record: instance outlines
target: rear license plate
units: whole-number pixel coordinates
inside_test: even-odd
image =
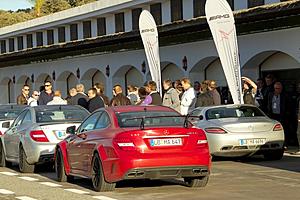
[[[150,145],[154,147],[157,146],[181,146],[182,144],[182,139],[180,138],[174,138],[170,139],[151,139],[150,141]]]
[[[266,143],[266,139],[262,138],[257,138],[259,139],[241,139],[239,140],[239,144],[242,146],[259,145],[262,145]]]
[[[64,139],[66,135],[66,132],[64,131],[54,131],[58,139]]]

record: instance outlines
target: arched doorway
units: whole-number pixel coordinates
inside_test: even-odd
[[[95,69],[91,69],[84,73],[84,74],[81,79],[81,83],[85,85],[86,90],[92,87],[96,83],[102,83],[106,88],[106,78],[104,74],[99,70],[94,68]]]
[[[128,65],[120,68],[113,76],[113,85],[118,84],[120,84],[123,88],[126,92],[127,91],[126,89],[128,85],[133,85],[138,87],[143,86],[144,82],[143,76],[142,73],[133,66]]]
[[[0,104],[6,104],[16,102],[16,100],[14,94],[14,85],[11,79],[7,77],[0,82],[0,91],[1,89],[0,98]]]
[[[43,74],[40,74],[37,78],[35,82],[35,90],[39,91],[41,90],[41,86],[43,86],[46,81],[48,81],[52,82],[52,79],[50,75],[45,73],[41,73]]]
[[[227,82],[225,76],[222,65],[221,64],[220,59],[216,59],[216,60],[209,64],[205,69],[205,80],[215,80],[217,83],[219,87],[225,87],[227,86]]]
[[[24,75],[20,77],[19,77],[17,81],[16,82],[15,88],[16,92],[16,96],[19,96],[17,95],[21,94],[22,91],[21,91],[23,87],[25,84],[29,86],[30,88],[30,92],[32,92],[32,81],[28,76]]]
[[[66,71],[62,73],[61,73],[59,77],[57,78],[56,85],[56,89],[61,91],[63,97],[66,97],[68,94],[69,89],[70,89],[76,86],[77,83],[78,85],[78,80],[76,76],[71,72],[70,71]]]
[[[192,82],[198,81],[200,82],[204,81],[206,77],[205,73],[205,69],[211,64],[219,58],[217,57],[213,56],[211,57],[207,57],[203,59],[202,59],[193,66],[189,73],[189,78],[190,78]]]
[[[161,65],[162,72],[161,73],[162,77],[162,81],[169,79],[172,81],[179,80],[181,80],[184,76],[184,72],[175,64],[171,62],[162,62]]]

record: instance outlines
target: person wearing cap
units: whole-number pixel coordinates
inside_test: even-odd
[[[211,95],[213,97],[213,101],[215,106],[220,105],[221,105],[221,97],[219,93],[216,88],[217,88],[217,84],[216,81],[212,80],[209,83],[208,87]]]

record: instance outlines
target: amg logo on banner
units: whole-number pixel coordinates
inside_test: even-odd
[[[223,15],[219,15],[213,16],[209,18],[209,21],[220,19],[225,18],[230,18],[230,15],[229,14],[225,14]]]
[[[155,29],[153,28],[151,29],[145,29],[140,32],[144,33],[151,32],[155,32]]]

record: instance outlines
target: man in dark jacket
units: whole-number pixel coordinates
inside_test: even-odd
[[[112,99],[110,103],[110,106],[122,106],[131,105],[131,102],[130,101],[123,93],[122,87],[119,85],[115,85],[113,89],[113,93],[114,97]]]
[[[268,97],[268,101],[267,108],[269,117],[280,122],[283,126],[285,134],[285,137],[286,141],[289,141],[289,135],[287,134],[288,130],[288,125],[287,127],[289,116],[289,100],[287,96],[283,93],[283,87],[281,83],[280,82],[276,82],[274,85],[274,92],[270,92]]]
[[[25,84],[22,89],[22,93],[17,97],[17,104],[20,105],[27,105],[28,103],[30,89],[29,85],[27,85]]]
[[[88,95],[89,99],[88,104],[88,109],[90,113],[91,111],[91,113],[100,108],[101,108],[105,107],[103,99],[98,95],[97,94],[97,90],[94,88],[90,88],[88,91]]]
[[[46,104],[53,100],[54,93],[52,89],[52,83],[50,81],[46,81],[44,84],[44,88],[45,88],[42,92],[41,90],[40,96],[38,101],[38,105],[48,105]]]
[[[151,101],[150,105],[162,105],[162,99],[160,95],[157,91],[157,85],[155,81],[149,81],[147,84],[147,90],[152,99],[152,103]]]
[[[88,104],[89,98],[84,92],[84,85],[82,84],[78,84],[77,86],[76,84],[76,88],[77,94],[75,96],[71,97],[70,101],[69,101],[71,105],[79,105],[87,109],[88,109]]]

